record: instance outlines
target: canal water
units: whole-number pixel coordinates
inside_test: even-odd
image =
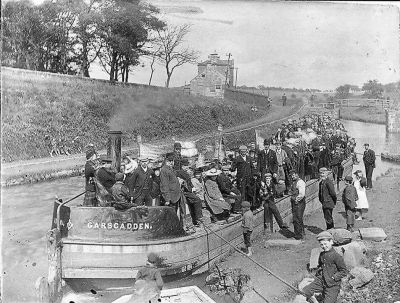
[[[2,189],[2,241],[3,301],[8,303],[27,302],[36,302],[35,295],[35,282],[38,277],[47,275],[47,261],[45,236],[50,227],[53,208],[53,202],[56,196],[65,200],[84,191],[84,177],[73,177],[71,178],[30,185],[25,185]],[[357,152],[363,153],[363,143],[368,142],[378,156],[382,152],[400,153],[400,134],[386,134],[385,125],[372,124],[350,121],[343,121],[350,136],[354,137],[357,142]],[[378,176],[392,167],[400,167],[400,165],[384,161],[377,157],[376,166],[374,177]],[[75,300],[75,302],[93,302],[93,298],[87,297],[82,300]],[[364,170],[362,162],[355,168]],[[358,155],[359,159],[362,160],[362,155]],[[79,197],[77,203],[83,200]]]

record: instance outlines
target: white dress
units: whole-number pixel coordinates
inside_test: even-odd
[[[359,209],[368,209],[369,207],[369,206],[366,194],[366,189],[365,187],[361,187],[360,182],[361,181],[356,179],[354,182],[354,185],[356,189],[358,197],[358,199],[356,202],[358,210]]]

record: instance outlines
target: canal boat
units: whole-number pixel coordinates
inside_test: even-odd
[[[49,268],[48,277],[39,281],[39,297],[41,302],[59,302],[66,284],[75,291],[103,290],[114,287],[131,287],[139,268],[145,265],[148,253],[153,252],[159,256],[157,264],[163,276],[172,278],[188,274],[196,274],[207,270],[215,263],[232,251],[231,245],[238,247],[243,243],[241,214],[232,215],[224,224],[208,223],[192,234],[186,234],[174,209],[167,206],[137,207],[120,212],[112,207],[84,207],[75,201],[79,198],[63,202],[59,200],[55,202],[51,229],[47,235]],[[321,206],[318,200],[318,180],[311,180],[306,183],[306,209],[305,214],[313,212]],[[291,208],[290,197],[286,196],[277,200],[277,206],[286,224],[291,224]],[[265,232],[263,209],[256,209],[254,213],[255,222],[253,231],[255,235]],[[350,158],[344,162],[344,175],[351,174],[353,164]],[[277,228],[272,224],[271,229]]]

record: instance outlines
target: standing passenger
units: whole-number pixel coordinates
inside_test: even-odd
[[[376,161],[375,152],[371,149],[369,149],[369,143],[365,143],[364,145],[365,149],[363,157],[363,160],[365,168],[366,177],[367,181],[367,185],[366,189],[372,189],[372,177],[373,171],[375,167],[375,159]]]
[[[332,213],[337,201],[337,197],[333,183],[328,177],[328,171],[325,167],[320,169],[320,173],[319,194],[319,201],[321,202],[325,220],[326,222],[327,229],[334,228],[334,223]]]
[[[86,189],[83,205],[86,206],[97,206],[96,191],[95,183],[94,181],[96,168],[97,164],[96,163],[97,155],[94,149],[93,149],[86,151],[86,158],[87,160],[85,166],[85,191]]]
[[[250,208],[251,204],[247,201],[243,201],[245,202],[242,202],[242,208],[243,216],[242,223],[244,242],[247,251],[246,256],[251,256],[253,252],[252,251],[251,240],[251,236],[254,226],[254,217],[252,212]]]
[[[353,179],[350,175],[345,177],[345,182],[346,186],[343,191],[342,196],[342,201],[345,207],[346,214],[346,218],[347,230],[351,232],[353,232],[354,222],[355,218],[356,206],[357,206],[356,202],[358,199],[356,188],[352,185]]]
[[[239,151],[240,155],[237,156],[234,160],[231,168],[231,172],[232,171],[238,170],[236,175],[237,179],[237,187],[240,191],[242,196],[242,199],[245,199],[246,195],[246,189],[248,186],[250,182],[251,177],[252,165],[250,158],[247,154],[247,147],[243,145],[239,147]]]
[[[303,221],[303,217],[306,205],[305,196],[306,183],[301,179],[300,179],[298,174],[295,170],[291,170],[291,176],[293,181],[290,193],[291,193],[291,206],[292,210],[295,239],[300,240],[304,239],[305,233],[304,225]]]
[[[141,205],[152,206],[152,199],[151,194],[153,183],[154,171],[148,167],[149,159],[146,157],[140,157],[140,163],[139,167],[135,170],[126,182],[127,185],[134,201],[137,205]]]

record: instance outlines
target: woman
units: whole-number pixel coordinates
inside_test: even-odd
[[[215,168],[212,168],[204,173],[205,178],[204,183],[205,197],[205,201],[207,206],[211,211],[211,221],[214,222],[218,220],[225,220],[229,218],[231,206],[227,201],[225,201],[216,181],[217,177],[221,172]]]
[[[358,199],[356,202],[357,205],[356,210],[356,220],[362,220],[363,218],[363,211],[365,214],[368,210],[369,206],[366,194],[366,180],[363,176],[361,170],[358,170],[354,173],[356,177],[354,181],[354,185],[357,191]]]

